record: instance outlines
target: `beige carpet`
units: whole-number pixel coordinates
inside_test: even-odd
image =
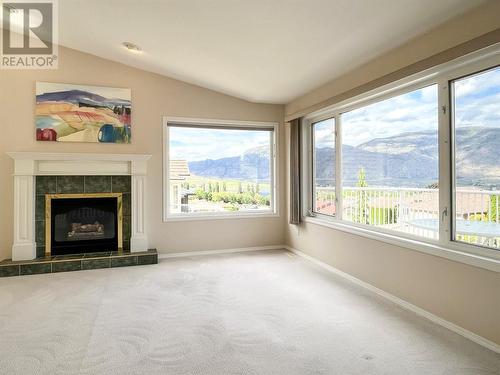
[[[403,310],[388,302],[321,269],[301,258],[285,251],[272,251],[173,259],[162,261],[159,265],[17,277],[0,279],[0,374],[118,374],[214,374],[290,375],[297,374],[405,374],[500,375],[500,356],[447,330]]]

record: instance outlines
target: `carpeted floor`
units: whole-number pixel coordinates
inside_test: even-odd
[[[162,260],[159,265],[17,277],[0,279],[0,374],[88,374],[199,374],[222,375],[230,374],[281,375],[308,374],[398,374],[500,375],[500,356],[474,343],[392,304],[286,251],[271,251]]]

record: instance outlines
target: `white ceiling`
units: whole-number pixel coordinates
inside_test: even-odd
[[[65,46],[225,93],[256,102],[285,103],[309,91],[391,49],[443,22],[480,4],[483,0],[163,0],[60,0],[60,43]],[[126,40],[142,46],[143,54],[133,54],[120,45]]]

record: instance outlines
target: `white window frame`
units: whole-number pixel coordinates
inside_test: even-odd
[[[163,122],[163,222],[178,221],[207,220],[245,218],[279,217],[279,185],[278,187],[279,165],[278,159],[279,151],[279,123],[275,122],[264,122],[250,121],[228,120],[210,119],[164,116]],[[218,212],[188,213],[171,213],[169,209],[170,207],[169,155],[169,124],[173,123],[177,126],[185,125],[191,127],[198,126],[201,128],[213,126],[230,128],[233,127],[255,129],[267,128],[271,130],[270,170],[270,182],[271,206],[269,210],[256,212],[247,211],[241,212],[237,211],[224,213]]]
[[[306,116],[302,123],[302,193],[302,211],[305,221],[420,251],[426,253],[500,272],[500,250],[454,241],[452,237],[453,191],[453,156],[450,90],[452,80],[500,65],[500,43],[468,55],[389,84],[339,103]],[[389,230],[385,230],[368,225],[342,220],[342,131],[341,114],[377,102],[410,92],[437,83],[438,91],[438,108],[439,112],[438,125],[439,159],[439,210],[441,214],[439,229],[439,240],[434,240]],[[312,124],[330,118],[335,118],[336,144],[336,190],[337,204],[335,217],[313,212],[312,139]]]

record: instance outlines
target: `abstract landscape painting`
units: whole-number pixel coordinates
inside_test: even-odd
[[[129,89],[54,83],[36,82],[36,140],[41,141],[76,142],[117,143],[131,143],[131,89]]]

